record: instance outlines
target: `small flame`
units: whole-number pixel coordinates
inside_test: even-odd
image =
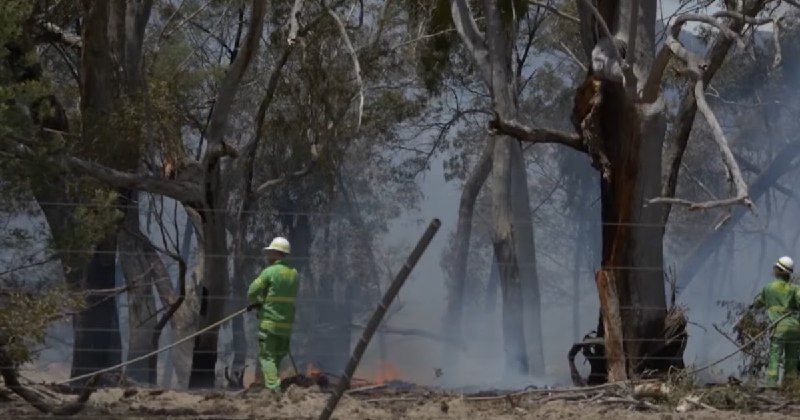
[[[322,375],[322,371],[315,364],[310,362],[306,366],[306,371],[305,376],[310,378],[314,378],[318,377]]]
[[[399,379],[399,374],[396,368],[390,363],[386,361],[379,361],[377,364],[377,370],[373,382],[376,384],[382,384],[390,381]]]

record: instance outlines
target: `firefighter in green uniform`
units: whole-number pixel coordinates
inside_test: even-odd
[[[766,308],[769,319],[772,324],[788,313],[793,312],[796,313],[783,319],[776,325],[771,337],[769,352],[769,360],[766,377],[768,386],[772,387],[777,386],[780,362],[784,362],[784,379],[796,377],[800,352],[800,323],[797,314],[800,309],[800,290],[797,286],[790,283],[790,278],[794,265],[791,258],[784,256],[777,261],[773,268],[775,279],[765,286],[757,296],[753,305],[754,308]]]
[[[285,238],[277,237],[264,249],[269,266],[251,283],[247,293],[247,297],[250,304],[249,309],[258,309],[257,318],[259,322],[258,338],[259,342],[259,361],[264,374],[264,384],[267,389],[278,392],[280,388],[279,366],[284,357],[288,355],[290,347],[292,328],[295,315],[295,300],[298,288],[297,271],[286,264],[285,259],[290,253],[290,244]]]

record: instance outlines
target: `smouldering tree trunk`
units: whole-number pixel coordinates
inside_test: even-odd
[[[512,225],[516,233],[515,238],[519,257],[518,262],[522,290],[525,346],[531,371],[537,374],[544,373],[544,354],[541,327],[541,305],[532,218],[532,212],[528,190],[527,173],[522,149],[518,141],[514,141],[513,146],[516,150],[511,157],[511,184],[510,189],[513,221]]]
[[[580,122],[596,118],[596,129],[582,127],[585,141],[596,141],[609,162],[610,172],[601,178],[602,257],[597,279],[602,315],[600,333],[605,337],[610,381],[620,380],[649,366],[647,356],[658,350],[663,344],[664,323],[667,312],[663,273],[663,229],[660,225],[662,211],[657,206],[644,206],[648,199],[659,196],[661,189],[661,151],[666,129],[663,101],[659,98],[652,103],[636,103],[630,92],[643,90],[655,56],[655,32],[656,4],[646,3],[639,5],[638,1],[621,0],[600,12],[615,39],[603,38],[592,48],[593,72],[588,81],[596,86],[595,98],[599,99],[588,116],[577,117]],[[624,42],[628,44],[625,62],[620,59],[618,45]],[[624,84],[618,74],[625,65],[629,66]],[[582,19],[593,19],[593,15],[583,15]]]
[[[523,167],[512,164],[513,159],[521,159],[521,148],[516,140],[502,135],[495,140],[493,155],[492,182],[492,239],[500,273],[503,302],[503,327],[507,370],[511,373],[527,373],[529,369],[526,345],[525,304],[538,312],[539,302],[533,301],[538,294],[538,285],[535,273],[534,249],[532,232],[521,232],[530,228],[526,222],[514,224],[515,213],[522,216],[524,221],[530,221],[529,202],[522,203],[523,198],[513,199],[513,192],[521,191],[523,184],[527,193],[526,175]],[[470,52],[478,70],[492,97],[494,111],[513,119],[518,114],[517,93],[517,76],[512,65],[512,48],[516,33],[516,20],[501,17],[500,3],[487,0],[482,2],[486,26],[486,35],[480,32],[467,2],[463,0],[450,0],[451,12],[455,26],[462,40]],[[537,318],[532,315],[530,339],[535,340],[541,336],[540,325],[533,325]],[[534,353],[534,373],[540,373],[543,368],[542,355]],[[553,141],[560,142],[564,139],[544,136],[537,139],[544,142]],[[516,10],[509,10],[509,16],[521,16]],[[521,269],[519,265],[529,263],[532,269]],[[507,6],[512,9],[518,5],[512,2]],[[523,301],[523,291],[526,298],[529,302]]]
[[[104,290],[115,289],[115,267],[116,239],[108,238],[96,246],[94,255],[85,272],[85,278],[79,286],[81,290],[86,290],[89,294],[86,303],[86,309],[73,317],[74,338],[71,377],[82,375],[117,364],[122,360],[122,351],[117,308],[115,299],[111,299],[106,295],[93,293],[92,290]]]
[[[453,261],[450,269],[451,277],[448,284],[449,292],[444,329],[450,337],[447,343],[461,342],[462,338],[464,295],[474,208],[480,190],[485,183],[491,171],[494,141],[492,138],[487,144],[479,159],[465,183],[461,194],[456,229]],[[447,364],[454,366],[457,360],[458,352],[451,343],[444,348],[443,359]]]

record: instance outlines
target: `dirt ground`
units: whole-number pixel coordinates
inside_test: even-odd
[[[773,409],[746,413],[738,411],[716,411],[708,408],[678,414],[674,407],[662,406],[641,407],[631,401],[611,401],[598,398],[565,400],[546,393],[509,398],[501,397],[478,398],[427,391],[404,393],[385,390],[357,395],[344,395],[332,418],[345,420],[414,419],[573,419],[586,418],[630,419],[717,419],[723,417],[729,420],[750,419],[783,419],[796,418],[799,413],[786,404],[777,412]],[[76,419],[221,419],[312,419],[318,416],[330,394],[321,391],[317,388],[302,388],[292,387],[280,396],[264,392],[214,392],[192,393],[163,390],[133,389],[101,389],[94,394],[83,411],[71,418]],[[11,395],[10,401],[0,402],[0,418],[53,418],[41,415],[33,407]],[[65,400],[75,397],[65,396]]]

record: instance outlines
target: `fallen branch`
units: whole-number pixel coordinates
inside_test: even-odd
[[[14,368],[11,360],[4,349],[0,348],[0,375],[3,379],[6,387],[24,400],[43,413],[59,416],[68,416],[76,414],[80,412],[96,389],[95,387],[101,376],[100,374],[96,374],[88,381],[75,401],[69,402],[59,406],[54,406],[46,402],[40,395],[24,386],[20,383],[17,370]]]
[[[447,343],[453,344],[462,349],[466,349],[466,345],[462,342],[457,341],[425,330],[408,328],[386,327],[380,327],[377,332],[384,334],[425,337],[430,339]],[[366,329],[366,325],[355,323],[351,323],[351,326],[360,329]]]
[[[515,397],[530,394],[555,394],[590,393],[594,391],[606,391],[615,388],[626,388],[635,383],[639,384],[652,382],[656,382],[656,379],[619,382],[608,383],[594,386],[581,387],[551,388],[540,389],[534,388],[516,392],[490,396],[483,396],[465,397],[464,401],[489,401],[503,399],[509,396]]]
[[[328,420],[331,416],[339,401],[347,388],[370,341],[392,302],[405,282],[414,266],[415,266],[437,232],[442,222],[438,219],[433,219],[402,267],[383,296],[381,301],[371,317],[351,356],[340,380],[320,415],[318,420]]]
[[[360,129],[362,120],[365,99],[364,98],[364,87],[361,72],[361,68],[357,53],[347,33],[346,28],[342,21],[336,12],[329,8],[327,8],[327,13],[332,17],[349,52],[353,62],[354,70],[355,75],[359,90],[359,103],[357,123],[357,130]]]
[[[634,406],[637,408],[644,408],[652,410],[658,410],[658,406],[654,404],[649,402],[628,397],[609,397],[604,399],[600,399],[598,402],[601,404],[629,404]]]
[[[385,388],[389,385],[384,383],[385,384],[379,384],[350,389],[344,392],[347,394],[353,394]]]

